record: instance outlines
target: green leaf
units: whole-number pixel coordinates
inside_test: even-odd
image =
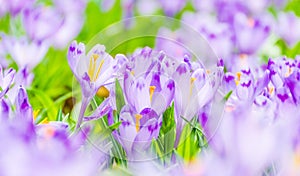
[[[56,121],[62,121],[63,119],[63,115],[61,107],[58,112],[56,117]]]
[[[116,98],[117,114],[120,114],[120,112],[122,108],[125,104],[125,101],[123,91],[118,80],[116,78],[115,84]]]
[[[182,132],[177,150],[177,153],[186,161],[190,161],[195,158],[198,153],[201,149],[199,146],[199,140],[195,129],[191,128],[192,127],[188,124],[186,124]]]
[[[40,104],[41,107],[38,109],[43,109],[43,113],[46,113],[49,121],[55,121],[57,116],[56,108],[54,103],[52,99],[44,92],[40,90],[32,88],[27,89],[27,90],[29,97],[30,103],[34,106],[39,106],[35,104],[37,103]],[[34,99],[35,101],[33,102],[30,100]]]
[[[165,134],[169,132],[175,125],[174,112],[174,102],[171,107],[167,108],[165,112],[163,114],[163,120],[162,125],[160,130],[160,134]]]
[[[224,100],[227,101],[228,101],[228,100],[230,97],[233,91],[232,90],[230,91],[224,96]]]
[[[158,139],[152,141],[152,147],[157,154],[158,157],[165,161],[167,161],[171,159],[172,151],[174,150],[174,146],[176,138],[176,129],[174,115],[174,105],[173,103],[171,107],[170,107],[164,112],[163,117],[162,128],[161,126],[160,131]]]
[[[110,126],[109,125],[109,129],[113,131],[117,129],[120,125],[122,122],[118,122],[114,124]]]

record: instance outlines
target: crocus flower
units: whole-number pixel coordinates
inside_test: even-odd
[[[47,6],[41,6],[41,5],[33,8],[29,8],[24,11],[23,19],[23,23],[27,34],[31,40],[38,42],[45,42],[57,48],[64,48],[80,31],[83,25],[83,15],[86,4],[84,0],[67,1],[55,1],[54,6],[45,7]]]
[[[6,117],[1,116],[1,121],[4,117],[6,120],[0,122],[0,135],[1,141],[0,146],[1,162],[0,160],[1,175],[73,175],[92,175],[96,173],[101,160],[104,155],[98,155],[99,151],[95,151],[83,150],[82,146],[86,144],[86,136],[89,132],[85,130],[70,137],[69,132],[68,125],[62,122],[51,122],[48,124],[43,124],[35,125],[33,122],[33,117],[32,108],[28,100],[27,94],[24,88],[20,87],[14,104],[16,108],[14,110],[8,105],[6,109],[11,112],[0,115],[6,115]],[[17,169],[13,169],[12,165],[19,168]],[[84,159],[86,163],[81,163],[82,159]],[[3,107],[3,101],[1,106]]]
[[[235,15],[234,20],[234,25],[236,43],[240,53],[243,54],[252,54],[256,52],[267,37],[269,35],[270,31],[270,26],[265,23],[264,21],[256,19],[254,19],[245,15],[241,13]]]
[[[288,13],[279,13],[278,18],[278,25],[277,31],[280,37],[281,37],[285,40],[289,47],[293,47],[300,39],[300,20],[294,13],[290,12]]]
[[[160,74],[156,73],[152,73],[150,79],[145,79],[141,77],[134,79],[130,73],[126,73],[124,83],[124,89],[126,99],[129,104],[138,112],[145,108],[149,108],[150,107],[154,110],[159,114],[162,114],[164,111],[170,104],[173,99],[175,88],[174,81],[171,79],[164,80]]]
[[[75,40],[69,47],[68,56],[68,62],[71,69],[78,82],[80,83],[82,92],[82,105],[78,119],[77,128],[80,125],[86,108],[88,104],[91,99],[96,93],[100,87],[110,83],[114,82],[114,78],[118,69],[117,61],[112,58],[109,54],[105,52],[105,46],[97,44],[91,49],[87,55],[85,53],[85,45],[82,43],[77,44]]]
[[[163,60],[164,55],[160,52],[157,54],[149,48],[145,47],[140,51],[136,51],[132,57],[130,64],[129,62],[130,67],[124,74],[124,92],[127,103],[137,112],[139,112],[145,108],[150,108],[154,110],[160,116],[170,104],[173,99],[175,89],[174,82],[166,73],[162,72],[161,67],[161,63]]]
[[[7,11],[8,12],[12,15],[15,16],[20,13],[23,9],[30,7],[34,4],[35,0],[27,0],[23,1],[19,0],[1,0],[0,3],[1,3],[0,12],[0,17],[4,15]]]
[[[48,46],[44,43],[36,42],[29,42],[27,39],[23,38],[18,39],[14,37],[5,35],[2,35],[2,41],[4,46],[3,46],[6,52],[11,55],[11,56],[17,64],[20,69],[25,67],[30,70],[31,70],[39,63],[40,63],[46,54],[48,50]]]
[[[160,2],[164,11],[167,16],[172,16],[179,12],[181,10],[182,10],[186,3],[186,0],[160,0]]]
[[[173,76],[175,83],[175,109],[178,118],[182,116],[188,120],[191,120],[196,114],[199,109],[211,101],[219,85],[222,75],[219,69],[217,73],[216,77],[211,83],[208,76],[207,78],[206,72],[203,68],[199,68],[192,73],[190,72],[187,63],[182,63],[177,67],[176,71]]]
[[[279,141],[273,133],[276,132],[276,128],[263,123],[264,119],[264,113],[257,114],[248,106],[243,107],[239,106],[235,110],[228,112],[224,112],[222,122],[210,142],[210,149],[204,157],[205,166],[204,171],[205,175],[238,175],[242,174],[247,175],[251,175],[264,172],[267,167],[272,164],[272,160],[276,158],[276,151]],[[220,172],[221,169],[224,172]]]
[[[1,65],[0,68],[0,86],[1,90],[0,95],[0,99],[7,93],[10,87],[13,82],[15,74],[15,70],[11,69],[7,70],[7,71],[2,69]]]
[[[124,106],[121,111],[120,115],[120,119],[122,123],[119,127],[119,133],[116,131],[113,132],[115,137],[123,147],[125,150],[129,159],[141,159],[147,150],[150,146],[152,139],[157,139],[162,122],[162,116],[158,116],[156,112],[149,108],[145,108],[140,112],[136,112],[132,110],[129,106]]]

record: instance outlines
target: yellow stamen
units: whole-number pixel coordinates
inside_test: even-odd
[[[142,115],[138,114],[135,115],[136,123],[136,131],[139,132],[140,128],[140,120],[142,117]]]
[[[101,86],[98,90],[96,94],[99,98],[100,97],[107,98],[110,94],[109,90],[105,87],[103,86]]]
[[[130,73],[134,76],[135,74],[136,73],[132,70]]]
[[[289,77],[292,73],[293,72],[291,67],[289,67],[287,73],[286,72],[285,77]]]
[[[240,81],[242,73],[241,72],[237,72],[236,74],[237,76],[237,80]]]
[[[94,80],[94,82],[97,78],[98,79],[100,72],[104,63],[104,59],[102,60],[101,61],[97,71],[96,76]]]
[[[150,100],[152,103],[152,99],[155,89],[157,88],[155,86],[150,86],[149,88],[150,96]]]
[[[95,65],[93,60],[91,56],[89,63],[88,74],[91,80],[94,74],[93,66]]]
[[[99,55],[97,54],[93,54],[92,56],[94,60],[94,63],[99,57]]]
[[[237,78],[237,80],[235,80],[236,85],[239,85],[241,77],[242,72],[241,74],[241,72],[237,72],[236,74]]]
[[[190,81],[191,81],[191,84],[193,84],[196,79],[197,78],[192,77]]]
[[[269,91],[269,94],[272,94],[274,91],[274,87],[272,86],[273,87],[268,87]]]
[[[240,81],[235,80],[235,84],[238,85],[240,84]]]
[[[97,69],[96,76],[95,73],[97,61],[98,60],[100,56],[97,54],[93,54],[90,58],[88,72],[89,78],[90,76],[91,81],[95,82],[98,78],[102,67],[104,63],[104,59],[101,60],[99,65]]]
[[[208,74],[212,73],[211,72],[211,70],[207,69],[206,72]]]
[[[191,83],[190,88],[190,97],[192,94],[193,87],[194,85],[194,81],[197,79],[194,77],[193,76],[190,80],[190,85]]]

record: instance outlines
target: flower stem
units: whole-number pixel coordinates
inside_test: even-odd
[[[79,129],[83,119],[85,111],[87,107],[89,100],[88,98],[83,98],[79,114],[76,126],[76,129],[74,130],[78,130]]]

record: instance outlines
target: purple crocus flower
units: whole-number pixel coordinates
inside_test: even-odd
[[[181,10],[182,10],[186,3],[186,0],[160,0],[160,2],[164,11],[167,16],[173,16]]]
[[[2,17],[5,13],[9,12],[12,16],[16,16],[18,14],[23,10],[26,8],[30,7],[34,4],[35,0],[1,0],[0,3],[1,4],[0,11],[0,17]]]
[[[11,69],[7,70],[4,71],[0,65],[0,86],[1,90],[0,94],[0,98],[1,100],[6,93],[7,93],[10,88],[10,87],[13,82],[15,75],[15,70]]]
[[[12,110],[11,106],[6,105],[4,109],[5,101],[1,100],[1,111],[0,136],[1,140],[0,147],[0,152],[1,158],[0,163],[1,175],[42,175],[46,176],[55,175],[92,175],[97,172],[99,164],[103,164],[102,160],[104,156],[102,152],[101,156],[98,151],[88,151],[83,146],[87,147],[86,142],[86,136],[89,132],[84,127],[84,131],[74,134],[70,137],[68,125],[62,122],[51,122],[48,124],[33,125],[33,119],[32,108],[29,102],[26,91],[23,87],[20,87],[14,104],[16,109]],[[81,163],[82,159],[84,159],[86,163]],[[18,167],[17,171],[14,167]]]
[[[164,79],[164,77],[158,73],[151,73],[149,77],[145,79],[142,77],[134,78],[128,71],[125,75],[124,86],[124,90],[126,99],[129,104],[138,112],[145,108],[152,108],[159,115],[163,113],[164,111],[170,104],[173,99],[175,89],[175,85],[173,79]]]
[[[34,42],[29,42],[27,39],[23,38],[18,39],[11,36],[4,35],[0,36],[2,37],[3,47],[7,53],[11,55],[11,56],[17,64],[20,69],[25,67],[30,70],[31,70],[43,59],[46,54],[48,50],[48,46],[44,43]]]
[[[205,164],[204,175],[238,175],[242,174],[247,175],[254,175],[263,172],[272,162],[278,155],[276,151],[279,143],[281,143],[274,134],[277,130],[274,125],[271,125],[264,123],[265,113],[257,113],[252,110],[251,106],[241,106],[237,104],[237,108],[232,111],[226,111],[223,113],[222,122],[210,142],[210,149],[203,158]],[[221,169],[224,172],[220,172]]]
[[[277,31],[280,37],[281,37],[285,40],[289,47],[293,47],[300,39],[300,20],[294,13],[290,12],[288,13],[279,13],[278,18],[278,26]]]
[[[75,40],[69,47],[68,56],[68,62],[71,69],[74,75],[78,81],[80,83],[83,97],[80,113],[78,118],[77,127],[79,127],[81,123],[86,108],[89,102],[93,97],[101,86],[113,83],[118,69],[117,61],[112,58],[109,54],[105,52],[105,46],[97,44],[91,49],[87,55],[85,53],[85,45],[82,43],[77,44]]]
[[[60,13],[53,7],[38,6],[30,9],[26,9],[24,12],[23,19],[24,29],[25,27],[26,32],[30,39],[39,42],[41,42],[51,37],[58,31],[60,27],[63,23],[63,19],[60,17]]]
[[[119,133],[115,131],[114,134],[115,138],[118,140],[125,150],[129,159],[140,159],[141,155],[145,153],[150,146],[152,139],[157,139],[162,122],[162,116],[158,116],[156,112],[149,108],[145,108],[140,112],[131,111],[133,110],[128,106],[124,106],[121,111],[120,115],[120,119],[122,123],[119,128]]]
[[[178,118],[182,116],[188,120],[191,120],[195,116],[199,109],[211,101],[219,85],[221,77],[221,71],[217,71],[217,76],[212,82],[208,76],[203,68],[200,68],[191,73],[187,64],[183,63],[177,67],[176,71],[173,76],[175,83],[175,110]]]
[[[55,1],[53,6],[45,7],[47,6],[38,6],[33,8],[25,9],[23,17],[23,23],[27,34],[31,40],[38,42],[45,42],[57,48],[64,48],[80,31],[83,25],[84,20],[83,15],[86,4],[85,0],[78,0],[74,1],[69,0],[65,1]]]
[[[234,23],[233,25],[235,33],[235,39],[239,53],[244,54],[252,54],[256,52],[270,33],[270,26],[266,24],[265,23],[264,21],[247,17],[245,14],[239,13],[235,15],[234,19]]]
[[[160,52],[158,54],[150,48],[146,47],[141,50],[135,52],[131,58],[131,61],[128,65],[128,70],[124,74],[124,92],[127,102],[135,111],[139,112],[145,108],[150,108],[154,110],[159,115],[163,113],[164,111],[170,104],[173,99],[175,89],[174,85],[174,81],[162,70],[162,63],[164,58],[164,54]]]

